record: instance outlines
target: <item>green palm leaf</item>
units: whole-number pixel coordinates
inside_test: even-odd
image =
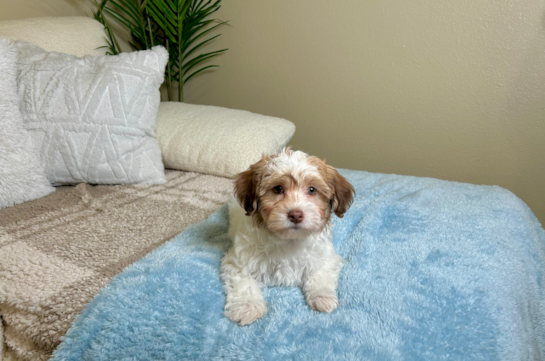
[[[208,53],[202,54],[186,62],[182,67],[184,75],[187,72],[194,67],[199,64],[203,61],[213,57],[224,51],[229,50],[227,49],[223,49],[214,52],[210,52]]]
[[[223,53],[229,49],[200,53],[198,51],[221,35],[210,36],[212,31],[228,22],[208,18],[220,8],[221,0],[103,0],[99,3],[94,0],[96,9],[93,13],[94,17],[104,25],[107,37],[105,46],[108,50],[107,54],[116,54],[121,51],[115,35],[108,23],[106,14],[129,30],[132,38],[129,43],[134,50],[147,49],[159,44],[165,46],[169,54],[169,59],[165,72],[165,81],[167,88],[168,100],[172,100],[171,87],[171,82],[177,82],[179,91],[178,101],[183,101],[183,85],[195,75],[204,71],[219,66],[205,64],[208,60]]]
[[[207,69],[215,67],[220,67],[217,65],[211,65],[202,68],[196,71],[190,75],[185,79],[185,83],[186,82],[195,75]]]

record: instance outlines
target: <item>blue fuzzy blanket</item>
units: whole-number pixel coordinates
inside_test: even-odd
[[[387,175],[345,170],[340,172],[354,184],[358,196],[344,219],[334,219],[334,245],[346,262],[339,280],[339,308],[330,315],[313,312],[306,304],[301,290],[296,288],[270,288],[263,291],[270,311],[261,319],[247,327],[240,327],[223,316],[224,295],[218,273],[221,257],[229,246],[227,208],[223,208],[205,221],[190,228],[121,273],[92,301],[77,319],[54,354],[54,360],[393,360],[543,360],[545,356],[545,233],[528,207],[511,193],[498,187],[479,186],[422,178]]]

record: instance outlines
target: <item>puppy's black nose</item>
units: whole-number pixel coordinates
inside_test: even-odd
[[[288,213],[288,217],[291,222],[295,224],[302,222],[304,218],[304,215],[302,211],[297,209],[296,209],[294,210],[293,210]]]

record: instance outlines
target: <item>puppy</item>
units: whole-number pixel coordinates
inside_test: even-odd
[[[260,289],[264,286],[301,286],[308,304],[312,309],[322,312],[331,312],[337,308],[338,302],[336,291],[338,276],[343,264],[343,259],[335,253],[331,240],[331,213],[342,217],[351,204],[354,196],[354,187],[333,168],[318,158],[287,148],[275,155],[266,156],[235,177],[235,198],[229,202],[230,225],[229,234],[234,243],[221,261],[221,276],[226,294],[225,316],[241,325],[247,325],[262,317],[268,310]]]

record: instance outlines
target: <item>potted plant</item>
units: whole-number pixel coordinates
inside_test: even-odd
[[[224,52],[229,49],[200,53],[198,49],[221,35],[209,36],[211,31],[228,22],[208,18],[219,9],[221,0],[103,0],[99,3],[95,0],[96,9],[93,13],[95,19],[99,21],[104,25],[107,36],[107,53],[113,55],[118,54],[121,50],[115,34],[110,26],[108,17],[112,17],[129,30],[131,38],[129,43],[134,50],[145,50],[157,45],[162,45],[169,51],[169,59],[165,72],[165,79],[168,101],[175,100],[173,94],[173,86],[178,85],[178,101],[183,101],[183,85],[195,75],[207,69],[218,67],[218,65],[207,65],[203,62]]]

